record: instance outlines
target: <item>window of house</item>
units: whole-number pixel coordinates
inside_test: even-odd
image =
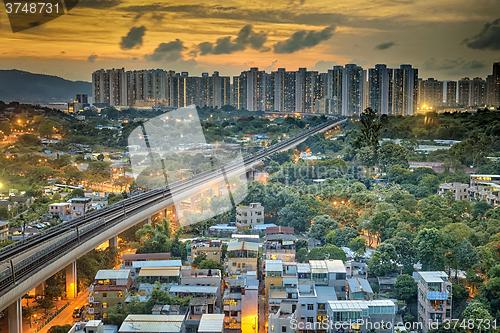
[[[102,296],[105,297],[107,297],[107,293],[105,292],[103,292]]]
[[[120,290],[118,293],[118,297],[122,297],[122,293]]]
[[[314,310],[314,305],[312,304],[308,304],[307,306],[307,310]]]
[[[282,326],[281,332],[286,333],[287,331],[287,327],[286,326]]]
[[[107,308],[107,304],[105,301],[103,304],[102,302],[102,307],[105,308]]]
[[[309,323],[313,323],[314,322],[314,318],[312,317],[307,317],[307,322]]]

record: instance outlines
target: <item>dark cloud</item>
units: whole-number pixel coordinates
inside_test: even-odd
[[[290,38],[284,41],[276,43],[273,47],[274,47],[274,53],[279,54],[288,54],[293,53],[300,50],[313,47],[317,45],[321,42],[327,40],[332,37],[335,30],[335,27],[330,26],[318,32],[314,31],[309,31],[303,30],[295,32]]]
[[[390,48],[396,45],[396,42],[394,41],[391,41],[387,42],[376,45],[374,49],[377,50],[385,50]]]
[[[354,16],[336,13],[320,12],[301,12],[297,13],[290,9],[276,10],[254,9],[239,8],[232,6],[211,6],[203,4],[170,5],[155,3],[154,4],[120,7],[121,10],[139,15],[142,13],[163,12],[179,14],[186,18],[236,20],[240,21],[279,24],[300,24],[318,26],[346,26],[387,29],[394,28],[400,28],[400,24],[399,19],[405,19],[403,14],[398,16],[398,21],[394,21],[386,18],[366,18],[360,19]]]
[[[94,63],[98,56],[95,54],[93,54],[89,56],[87,60],[90,63]]]
[[[339,64],[335,61],[326,61],[320,60],[322,61],[318,61],[311,69],[312,70],[322,72],[327,72],[329,69],[333,69],[333,67]]]
[[[454,59],[447,59],[440,61],[439,61],[434,58],[431,58],[424,62],[424,68],[430,70],[449,70],[454,69],[464,64],[466,60],[460,59],[462,58]]]
[[[145,33],[146,29],[144,26],[140,26],[142,27],[133,27],[126,36],[122,37],[122,40],[120,44],[121,49],[126,50],[132,49],[133,48],[142,46],[143,41],[143,37]]]
[[[178,39],[167,43],[162,43],[156,48],[152,54],[144,56],[147,61],[153,61],[157,62],[161,61],[174,62],[182,59],[181,51],[185,49],[183,42]]]
[[[98,9],[103,9],[116,7],[122,3],[122,0],[80,0],[78,4],[79,7],[93,8]]]
[[[500,50],[500,18],[490,22],[486,23],[481,31],[474,37],[465,39],[464,41],[469,48],[475,49],[486,50],[486,49],[493,50]]]
[[[267,37],[266,33],[262,32],[258,33],[254,32],[251,25],[245,25],[240,31],[234,40],[230,36],[219,38],[216,43],[204,42],[199,44],[198,48],[200,55],[213,54],[219,55],[220,54],[230,54],[234,52],[244,50],[248,46],[256,50],[264,51],[269,51],[269,48],[264,47]]]
[[[463,65],[463,69],[481,69],[486,67],[486,64],[483,62],[475,60],[473,60],[468,62]]]

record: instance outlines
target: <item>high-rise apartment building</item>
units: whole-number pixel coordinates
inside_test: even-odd
[[[363,91],[364,83],[363,85],[364,73],[363,68],[354,64],[346,64],[343,70],[342,87],[342,116],[359,116],[362,112],[364,108],[363,101]]]
[[[274,85],[274,106],[273,110],[277,111],[286,112],[295,112],[296,108],[296,72],[288,71],[284,68],[279,68],[278,71],[272,72],[272,74]]]
[[[418,101],[418,69],[414,68],[410,65],[401,65],[399,69],[394,69],[394,79],[393,102],[393,115],[412,115],[416,113]]]
[[[492,106],[493,105],[497,107],[500,106],[500,62],[497,62],[493,64],[493,71],[492,78],[494,89],[494,94],[492,102]]]
[[[447,81],[446,84],[446,106],[450,107],[458,105],[457,104],[457,96],[456,98],[457,90],[457,82],[455,81]]]
[[[461,107],[468,106],[469,106],[470,86],[470,78],[466,77],[461,79],[458,82],[458,105],[463,106]]]
[[[378,64],[373,68],[368,70],[368,107],[376,111],[380,114],[390,114],[392,110],[393,74],[393,70],[387,68],[387,66],[383,64]]]
[[[216,72],[211,76],[207,73],[203,73],[201,77],[190,77],[187,72],[177,73],[173,71],[165,71],[160,69],[127,71],[120,69],[102,70],[93,73],[92,78],[94,98],[95,103],[108,104],[112,106],[159,105],[179,107],[195,104],[199,106],[221,107],[230,104],[231,89],[230,78],[221,76]]]
[[[418,103],[420,107],[424,105],[434,107],[439,107],[443,105],[443,82],[436,80],[433,78],[429,78],[426,80],[419,80],[419,101]]]
[[[470,87],[469,106],[484,106],[486,103],[485,89],[486,81],[479,77],[476,77],[470,81]]]
[[[486,105],[494,105],[495,95],[495,87],[493,77],[493,75],[488,75],[485,81],[485,101]]]
[[[403,65],[398,69],[389,69],[384,64],[380,64],[368,70],[368,75],[366,83],[366,105],[376,110],[381,114],[396,115],[412,115],[416,112],[417,108],[419,84],[418,81],[418,70],[409,65]]]

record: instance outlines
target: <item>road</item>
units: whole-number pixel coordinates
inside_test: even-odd
[[[67,307],[41,330],[40,329],[40,333],[47,333],[49,329],[53,326],[60,325],[60,326],[68,324],[73,325],[73,312],[76,307],[80,308],[88,302],[88,298],[89,292],[85,291],[80,293],[80,295],[72,301],[68,307]]]

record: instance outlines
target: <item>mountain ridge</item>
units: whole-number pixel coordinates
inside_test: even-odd
[[[52,75],[34,73],[15,69],[8,70],[0,70],[0,100],[7,102],[15,101],[25,103],[44,103],[69,102],[75,99],[77,94],[86,94],[91,95],[92,83],[84,81],[71,81],[58,76]]]

